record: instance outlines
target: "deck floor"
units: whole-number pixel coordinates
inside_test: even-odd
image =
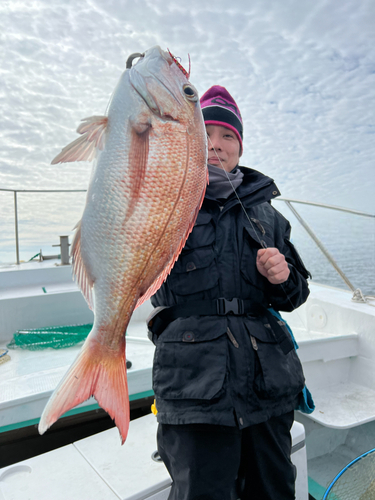
[[[40,417],[40,412],[50,395],[79,353],[81,345],[63,349],[55,350],[50,348],[40,351],[31,351],[19,349],[9,350],[10,360],[0,366],[0,428],[21,422]],[[145,322],[139,325],[136,323],[132,332],[135,336],[128,339],[126,351],[127,358],[132,362],[132,366],[128,371],[129,396],[152,390],[152,381],[151,370],[154,352],[154,346],[146,337]],[[92,398],[83,404],[83,406],[95,404],[95,400]],[[139,338],[141,331],[143,338]]]

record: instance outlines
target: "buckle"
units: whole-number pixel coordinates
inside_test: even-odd
[[[220,298],[218,299],[217,300],[217,314],[220,315],[226,315],[232,313],[235,315],[242,315],[243,313],[243,303],[242,299],[234,298],[230,300],[224,298]]]

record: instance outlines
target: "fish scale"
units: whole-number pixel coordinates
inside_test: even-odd
[[[171,55],[156,46],[142,54],[135,65],[124,72],[110,102],[108,117],[100,116],[85,119],[77,130],[82,136],[62,150],[52,163],[87,160],[96,156],[83,215],[77,227],[71,250],[75,277],[89,305],[94,310],[94,325],[77,358],[52,395],[43,413],[38,430],[43,434],[62,414],[93,395],[114,420],[120,432],[122,443],[126,438],[129,422],[129,408],[125,354],[125,331],[134,309],[156,292],[169,273],[192,229],[204,196],[208,178],[206,133],[197,93]]]

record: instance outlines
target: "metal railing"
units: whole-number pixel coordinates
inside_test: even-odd
[[[14,206],[15,228],[15,233],[16,255],[16,263],[20,265],[19,248],[19,242],[18,219],[17,195],[17,193],[49,193],[56,192],[54,193],[71,192],[85,192],[88,190],[16,190],[0,188],[0,191],[5,192],[14,192]]]
[[[345,274],[338,265],[332,256],[310,227],[298,212],[292,204],[292,203],[296,203],[339,211],[371,218],[375,218],[375,215],[341,207],[319,203],[309,202],[299,200],[280,197],[274,200],[284,201],[296,218],[321,251],[346,284],[354,293],[358,290],[353,285]]]
[[[374,218],[375,220],[375,214],[368,213],[332,205],[282,197],[278,197],[272,201],[281,201],[285,203],[311,238],[345,283],[355,294],[359,291],[356,289],[317,236],[292,204],[301,204],[343,212],[360,216]],[[58,193],[65,192],[85,192],[88,190],[16,190],[0,188],[1,191],[14,193],[14,205],[15,227],[16,254],[17,264],[20,264],[19,253],[18,215],[17,204],[17,193],[49,193],[54,192]]]
[[[286,204],[298,221],[314,242],[345,283],[353,293],[352,301],[363,302],[373,306],[373,304],[369,302],[375,298],[368,296],[364,296],[360,288],[355,288],[349,279],[323,244],[319,239],[311,228],[297,211],[291,203],[297,203],[316,207],[329,209],[365,217],[375,218],[375,214],[371,214],[355,210],[345,208],[337,206],[319,203],[281,197],[274,199],[274,201],[282,201]]]

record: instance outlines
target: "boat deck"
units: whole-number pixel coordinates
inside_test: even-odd
[[[157,422],[153,414],[131,421],[126,445],[121,446],[118,430],[114,428],[11,466],[0,470],[0,498],[18,500],[25,499],[25,493],[30,500],[46,500],[52,498],[56,500],[72,500],[100,498],[111,500],[138,500],[142,499],[159,500],[167,498],[171,480],[163,463],[154,461],[151,457],[156,448],[156,434]]]
[[[80,351],[81,345],[63,349],[55,350],[50,348],[42,351],[31,351],[19,349],[9,350],[10,360],[0,366],[0,432],[4,432],[15,428],[34,424],[39,418],[49,397]],[[134,321],[128,328],[127,346],[126,351],[127,357],[132,363],[132,367],[128,371],[128,379],[130,400],[144,398],[152,395],[152,376],[151,372],[154,350],[154,346],[146,336],[146,326],[144,321]],[[95,398],[91,398],[67,414],[71,414],[98,408]]]
[[[310,283],[311,293],[308,302],[292,313],[281,313],[291,327],[299,345],[298,354],[303,365],[307,386],[311,391],[316,408],[309,418],[325,427],[336,429],[349,429],[375,420],[375,369],[373,361],[375,357],[375,346],[373,340],[375,333],[375,307],[365,304],[351,301],[352,292]]]
[[[171,479],[163,462],[153,459],[157,447],[156,440],[157,422],[155,416],[151,414],[130,422],[129,432],[125,444],[121,446],[118,429],[113,428],[78,441],[63,447],[7,467],[0,470],[0,498],[7,500],[24,500],[26,491],[28,500],[46,500],[52,498],[56,500],[74,500],[100,498],[111,500],[166,500],[170,491]],[[297,468],[296,496],[297,500],[307,500],[307,480],[305,434],[303,426],[295,421],[291,431],[292,443],[292,460]]]

